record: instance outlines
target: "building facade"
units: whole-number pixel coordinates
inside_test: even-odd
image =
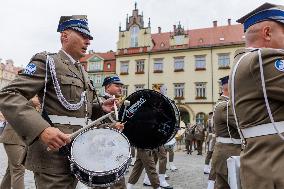
[[[232,66],[235,51],[240,48],[244,48],[244,38],[243,27],[239,24],[233,26],[228,18],[228,24],[224,26],[218,26],[215,20],[212,27],[199,29],[185,30],[180,23],[176,27],[174,24],[172,32],[162,32],[159,26],[158,33],[152,34],[150,19],[145,27],[144,22],[143,15],[140,15],[135,3],[135,8],[132,12],[131,16],[126,18],[126,26],[124,31],[119,26],[119,39],[117,43],[116,62],[116,72],[125,84],[124,89],[124,93],[126,96],[140,89],[151,89],[155,85],[163,85],[167,90],[167,96],[175,101],[181,113],[182,119],[185,123],[192,122],[204,123],[207,115],[212,109],[220,94],[220,85],[219,78],[229,74]]]
[[[14,64],[13,60],[6,60],[5,62],[1,62],[0,60],[0,89],[1,89],[6,86],[15,78],[19,71],[23,69],[24,68],[14,66]]]
[[[115,56],[115,52],[109,51],[111,52],[101,53],[96,53],[91,51],[91,52],[81,59],[80,58],[80,62],[88,73],[90,79],[93,83],[93,84],[96,89],[98,95],[103,95],[104,93],[104,87],[102,87],[102,84],[105,77],[112,75],[114,75],[116,70],[115,66],[116,66]]]

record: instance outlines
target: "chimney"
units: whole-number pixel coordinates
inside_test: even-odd
[[[158,32],[160,35],[161,31],[161,27],[158,27]]]
[[[176,25],[173,25],[174,31],[176,30]]]
[[[231,23],[231,19],[228,19],[228,24],[230,27]]]
[[[93,54],[95,52],[93,50],[89,50],[89,54]]]
[[[217,20],[213,21],[213,27],[217,27],[217,21],[215,21]]]

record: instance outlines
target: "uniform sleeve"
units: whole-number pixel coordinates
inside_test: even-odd
[[[228,113],[228,124],[232,127],[236,129],[238,129],[236,123],[234,115],[232,109],[231,105],[229,105],[228,108],[229,108]]]
[[[46,69],[45,67],[46,55],[42,54],[36,54],[31,60],[24,71],[17,76],[9,85],[3,88],[0,92],[0,109],[9,123],[10,123],[19,136],[21,136],[26,144],[30,145],[40,134],[44,129],[50,126],[33,107],[28,104],[29,99],[30,99],[37,94],[44,88]]]

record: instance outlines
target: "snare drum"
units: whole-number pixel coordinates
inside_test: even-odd
[[[128,167],[131,160],[130,150],[130,146],[128,141],[126,137],[118,131],[108,128],[92,128],[81,133],[74,139],[72,143],[71,148],[69,159],[72,173],[74,174],[79,181],[90,187],[100,186],[101,187],[107,187],[113,184],[119,180],[125,173]]]
[[[166,150],[170,150],[173,149],[176,143],[176,139],[174,138],[173,138],[168,142],[167,142],[164,146]]]
[[[174,102],[165,96],[158,92],[151,90],[145,89],[147,90],[140,90],[133,93],[124,100],[130,101],[130,105],[126,107],[122,105],[119,111],[119,120],[125,123],[123,132],[133,146],[144,149],[153,149],[163,145],[173,138],[176,134],[177,130],[179,129],[180,117],[179,111]],[[124,118],[122,121],[122,117]]]

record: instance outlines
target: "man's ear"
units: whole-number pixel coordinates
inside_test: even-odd
[[[272,32],[272,27],[268,25],[267,25],[265,26],[264,26],[262,30],[262,34],[263,38],[267,41],[270,41],[271,40]]]

